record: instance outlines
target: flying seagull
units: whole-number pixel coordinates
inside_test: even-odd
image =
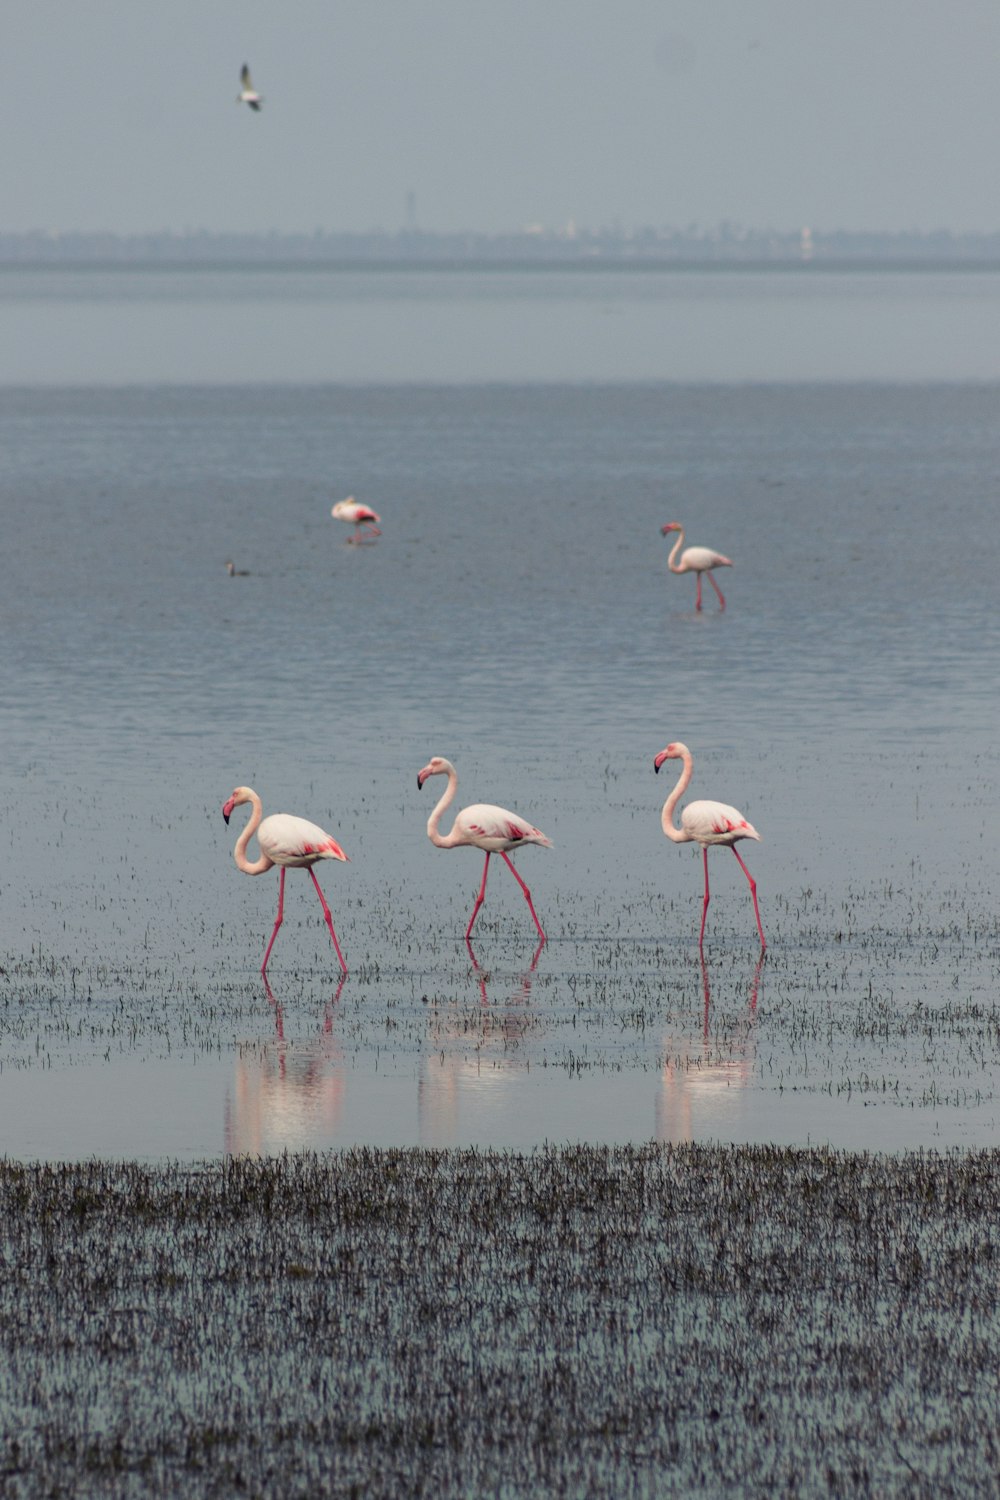
[[[260,110],[263,102],[262,96],[254,89],[248,64],[244,64],[241,73],[241,92],[238,96],[236,102],[245,102],[255,112]]]

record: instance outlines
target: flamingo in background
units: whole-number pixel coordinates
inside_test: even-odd
[[[307,868],[316,890],[342,971],[346,975],[347,969],[334,928],[330,911],[312,868],[313,864],[322,859],[347,860],[347,856],[332,836],[308,820],[285,814],[271,815],[262,821],[262,805],[259,796],[249,787],[239,786],[221,808],[227,826],[234,807],[248,801],[252,806],[252,815],[234,847],[234,860],[240,870],[250,875],[260,875],[276,865],[280,866],[279,897],[276,920],[260,971],[266,976],[268,960],[283,918],[284,889],[286,868]],[[255,831],[261,853],[257,861],[249,862],[245,849]]]
[[[673,811],[692,777],[693,757],[686,744],[678,742],[670,744],[654,758],[654,769],[657,773],[667,759],[682,759],[683,769],[679,781],[663,806],[662,825],[664,834],[675,843],[698,842],[703,851],[705,886],[699,948],[702,948],[710,895],[707,857],[709,845],[720,845],[730,847],[746,876],[750,885],[755,915],[760,936],[762,955],[767,949],[759,912],[755,882],[735,846],[742,839],[760,840],[761,836],[738,810],[728,805],[712,801],[698,801],[687,804],[682,813],[680,830],[673,825]]]
[[[242,68],[240,77],[241,85],[241,91],[236,100],[237,103],[246,103],[255,112],[259,112],[262,106],[263,98],[254,88],[252,82],[249,67],[245,62]]]
[[[676,531],[679,535],[668,557],[668,568],[675,573],[693,572],[697,575],[696,611],[702,610],[702,575],[706,574],[719,599],[721,611],[725,609],[725,598],[711,574],[711,570],[717,567],[733,565],[729,558],[707,547],[690,547],[681,552],[684,541],[684,529],[681,523],[671,522],[660,528],[663,535]],[[676,557],[681,553],[679,563]]]
[[[457,813],[450,833],[442,836],[438,827],[440,818],[455,796],[458,781],[456,769],[446,758],[434,757],[417,775],[418,790],[430,776],[445,774],[448,779],[445,791],[430,816],[427,826],[428,838],[439,848],[474,846],[486,852],[481,886],[465,935],[467,943],[478,912],[484,900],[490,856],[499,852],[522,890],[541,940],[547,940],[533,905],[529,889],[518,874],[506,852],[525,844],[535,844],[551,848],[551,841],[538,829],[517,814],[494,805],[473,804]]]
[[[382,535],[379,527],[380,517],[370,507],[355,501],[353,496],[332,505],[331,514],[335,519],[354,524],[356,530],[348,542],[357,542],[361,540],[362,533],[372,536]]]

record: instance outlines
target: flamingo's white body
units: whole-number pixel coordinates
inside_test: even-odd
[[[266,974],[268,960],[283,917],[285,870],[289,868],[307,868],[322,905],[326,922],[343,972],[347,971],[333,925],[330,911],[312,868],[318,860],[331,859],[346,861],[347,857],[335,839],[319,826],[307,820],[287,814],[270,815],[262,821],[262,803],[256,792],[247,787],[237,787],[221,809],[227,826],[234,807],[248,801],[252,806],[252,815],[234,847],[234,859],[238,868],[249,875],[260,875],[276,865],[281,868],[277,917],[264,958],[261,972]],[[258,860],[251,862],[246,855],[247,844],[256,831],[260,854]]]
[[[432,843],[441,848],[472,846],[483,850],[486,856],[480,890],[465,935],[468,940],[479,910],[484,901],[490,856],[499,853],[516,879],[526,899],[540,937],[544,941],[545,935],[536,915],[529,889],[518,874],[507,853],[528,843],[551,848],[551,839],[517,814],[495,805],[477,804],[465,808],[456,814],[451,831],[444,836],[439,830],[440,818],[454,798],[457,788],[457,771],[447,759],[435,756],[417,775],[418,790],[429,777],[443,773],[448,779],[447,788],[428,819],[427,832]]]
[[[668,557],[668,566],[671,571],[678,574],[694,572],[697,578],[696,611],[702,609],[702,575],[706,574],[719,599],[721,609],[725,609],[725,599],[710,570],[720,567],[729,567],[733,565],[729,558],[709,548],[697,546],[682,550],[684,541],[684,531],[681,523],[671,522],[660,528],[663,536],[676,531],[678,536]]]
[[[373,509],[348,497],[348,499],[335,503],[331,509],[331,515],[335,519],[355,525],[355,532],[349,541],[357,541],[362,534],[374,536],[382,535],[379,527],[380,517]]]
[[[735,847],[737,842],[744,839],[760,840],[761,836],[740,811],[729,805],[705,800],[689,803],[683,810],[679,830],[673,823],[674,809],[690,781],[693,769],[693,758],[686,744],[676,742],[669,745],[654,758],[654,769],[657,773],[667,759],[681,759],[683,763],[682,773],[676,786],[664,804],[661,819],[664,834],[675,843],[697,842],[703,849],[705,888],[699,947],[703,942],[709,901],[708,848],[713,845],[730,847],[748,879],[763,953],[766,947],[756,895],[756,883]]]
[[[246,103],[255,113],[261,109],[263,101],[262,96],[254,89],[248,64],[244,64],[241,73],[241,91],[237,98],[236,103]]]

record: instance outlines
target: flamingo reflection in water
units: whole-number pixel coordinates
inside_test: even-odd
[[[325,1006],[319,1032],[298,1042],[286,1040],[284,1010],[264,976],[264,985],[273,1013],[275,1039],[243,1044],[238,1054],[233,1085],[225,1100],[225,1150],[229,1155],[264,1154],[283,1149],[294,1151],[334,1144],[344,1111],[345,1075],[343,1050],[334,1028],[335,1013],[347,976],[343,974],[333,995]]]
[[[462,1140],[462,1102],[473,1106],[469,1116],[487,1113],[492,1098],[499,1099],[514,1073],[530,1068],[532,1043],[538,1038],[539,1014],[529,1003],[537,965],[545,944],[544,938],[539,940],[528,967],[521,973],[505,998],[497,999],[499,990],[509,988],[494,968],[483,970],[469,941],[465,940],[478,993],[477,1014],[453,1005],[436,1006],[429,1015],[428,1037],[421,1061],[418,1089],[418,1123],[420,1144],[447,1146]]]
[[[521,977],[520,989],[515,1003],[525,1003],[530,996],[533,976],[540,956],[547,940],[543,936],[538,943],[528,968]],[[490,1003],[486,986],[486,976],[478,961],[470,940],[466,938],[466,945],[472,965],[479,982],[482,1004],[488,1006]]]
[[[727,1134],[720,1126],[719,1112],[724,1108],[729,1115],[735,1102],[731,1089],[744,1090],[752,1080],[756,1055],[755,1033],[757,1008],[765,954],[761,952],[751,975],[745,1006],[732,1031],[712,1039],[710,1029],[712,1001],[709,971],[703,955],[700,959],[703,1012],[702,1037],[680,1039],[668,1032],[663,1039],[664,1058],[654,1102],[654,1138],[659,1141],[677,1143]]]

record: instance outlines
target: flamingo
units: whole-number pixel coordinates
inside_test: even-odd
[[[250,576],[248,570],[237,569],[233,560],[228,560],[225,565],[229,577],[238,576],[243,577]]]
[[[418,789],[433,775],[447,775],[448,781],[446,789],[430,816],[427,826],[428,838],[439,848],[474,846],[486,852],[481,885],[465,936],[468,941],[479,910],[484,901],[490,858],[493,853],[500,853],[522,890],[541,940],[546,938],[532,903],[530,891],[516,871],[507,851],[528,843],[552,848],[550,839],[519,815],[494,805],[474,804],[457,813],[450,833],[442,835],[437,828],[442,814],[451,803],[457,790],[457,771],[447,759],[436,756],[417,774]]]
[[[263,98],[254,88],[252,82],[249,67],[245,62],[242,68],[240,77],[241,85],[241,91],[236,100],[237,103],[245,102],[254,112],[259,112],[262,106]]]
[[[284,889],[286,868],[307,868],[316,890],[342,971],[346,975],[347,969],[335,932],[330,911],[311,866],[321,859],[335,859],[347,862],[347,856],[331,835],[310,821],[286,814],[271,815],[262,821],[262,805],[259,796],[250,787],[238,786],[223,806],[222,813],[227,825],[235,806],[248,802],[252,805],[252,815],[234,847],[234,860],[240,870],[250,875],[260,875],[275,865],[280,865],[279,896],[276,920],[260,971],[265,975],[270,954],[283,918]],[[261,853],[257,861],[249,862],[245,849],[255,831]]]
[[[372,536],[382,535],[379,526],[380,517],[371,508],[349,497],[334,504],[331,510],[331,517],[355,525],[355,533],[348,539],[351,543],[360,541],[362,533]]]
[[[663,535],[676,531],[679,535],[669,555],[668,568],[675,573],[695,572],[697,576],[696,611],[702,610],[702,575],[706,574],[719,599],[721,611],[725,609],[725,598],[711,574],[712,569],[723,566],[729,567],[733,565],[729,558],[707,547],[690,547],[683,551],[678,563],[677,559],[684,542],[684,529],[681,523],[671,522],[660,528]]]
[[[712,801],[698,801],[687,804],[682,813],[680,830],[673,825],[673,812],[692,776],[693,758],[689,748],[681,742],[670,744],[654,758],[654,769],[657,773],[667,759],[682,759],[683,769],[679,781],[663,806],[662,825],[664,834],[675,843],[698,842],[703,852],[705,883],[704,900],[699,945],[702,950],[710,894],[707,856],[710,845],[720,845],[730,847],[749,882],[760,939],[762,955],[767,949],[759,912],[755,881],[734,845],[741,839],[761,840],[761,836],[738,810],[728,805]]]

